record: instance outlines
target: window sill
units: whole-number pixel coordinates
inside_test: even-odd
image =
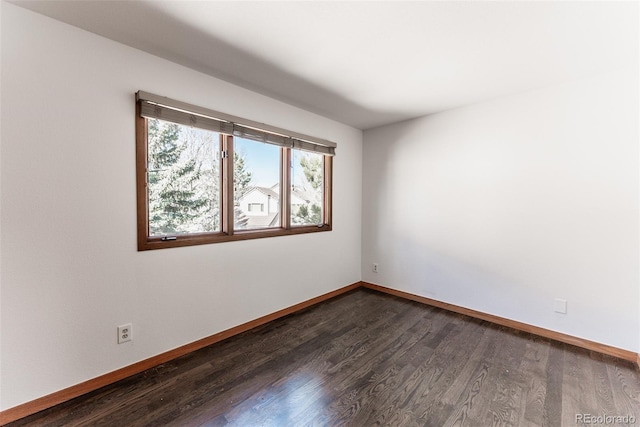
[[[293,226],[289,229],[262,229],[237,231],[231,235],[224,233],[208,233],[184,235],[177,235],[173,240],[165,240],[161,237],[144,237],[138,241],[138,251],[161,249],[190,246],[237,241],[283,236],[330,231],[333,229],[330,225],[325,224],[320,226],[316,225],[304,226]]]

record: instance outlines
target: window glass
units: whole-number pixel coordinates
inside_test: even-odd
[[[291,221],[292,225],[310,225],[323,223],[324,165],[324,155],[293,149],[292,152],[291,175]]]
[[[280,178],[281,148],[277,146],[237,137],[234,140],[234,230],[241,230],[280,227]]]
[[[159,236],[220,231],[220,177],[218,156],[220,144],[220,134],[213,132],[184,126],[156,119],[148,119],[148,176],[149,236]]]

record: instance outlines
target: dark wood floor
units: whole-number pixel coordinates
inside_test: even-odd
[[[577,426],[576,414],[584,414],[634,417],[640,426],[640,374],[633,363],[602,355],[398,298],[363,289],[359,289],[296,314],[288,316],[69,402],[9,425],[57,426],[88,425],[123,426],[376,426]]]

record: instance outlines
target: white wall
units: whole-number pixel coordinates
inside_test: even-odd
[[[2,400],[2,386],[1,388],[2,380],[2,340],[1,338],[2,334],[1,330],[2,320],[2,285],[1,287],[2,279],[1,269],[2,263],[0,262],[0,408],[2,408],[1,404]],[[1,142],[2,128],[2,63],[1,59],[2,55],[2,32],[0,28],[0,140]],[[2,201],[0,196],[0,242],[2,237],[1,227]],[[3,2],[0,0],[0,25],[2,21]],[[0,169],[0,190],[2,186],[1,183],[1,166]],[[1,145],[0,143],[0,167],[1,165]],[[1,261],[1,243],[0,245],[0,259]]]
[[[1,286],[1,409],[6,409],[360,280],[362,132],[3,2],[2,13],[1,204],[0,280]],[[143,252],[136,252],[134,93],[139,89],[338,142],[334,174],[334,223],[332,232]],[[133,322],[133,342],[116,345],[116,325]]]
[[[366,131],[364,141],[363,210],[363,280],[633,351],[640,350],[639,242],[638,70],[627,70],[568,83]],[[568,300],[568,313],[564,315],[553,312],[555,297]],[[379,263],[379,273],[372,273],[372,262]]]

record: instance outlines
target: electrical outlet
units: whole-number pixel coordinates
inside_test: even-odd
[[[128,324],[122,325],[117,327],[118,333],[118,344],[121,344],[132,340],[132,324],[130,323]]]
[[[378,263],[373,263],[372,267],[372,271],[375,273],[378,273]]]

